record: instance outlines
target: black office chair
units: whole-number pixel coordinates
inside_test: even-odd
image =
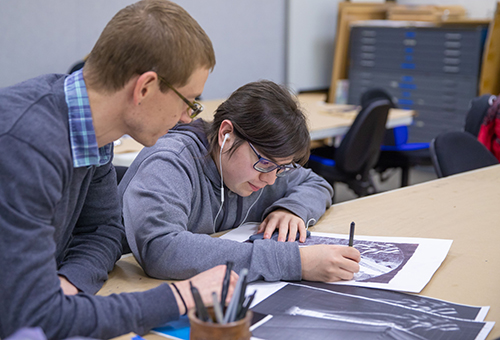
[[[326,179],[333,187],[336,181],[345,183],[360,197],[368,195],[376,192],[370,173],[378,158],[383,137],[388,114],[390,108],[390,104],[388,100],[383,99],[381,100],[375,100],[365,105],[358,114],[349,130],[338,147],[324,146],[311,150],[311,155],[307,166],[315,172]]]
[[[492,165],[499,163],[495,156],[470,133],[462,131],[443,132],[431,141],[430,149],[433,163],[436,173],[439,178]]]
[[[125,174],[128,168],[129,167],[123,166],[114,166],[116,172],[117,178],[117,183],[118,185]]]
[[[387,170],[401,168],[401,187],[409,185],[409,177],[410,169],[415,166],[431,166],[432,164],[429,148],[429,143],[408,143],[408,126],[401,126],[386,130],[378,161],[374,168],[379,173],[381,181],[387,180],[390,176],[387,175]],[[367,102],[371,101],[378,98],[390,100],[391,108],[396,108],[397,106],[394,99],[384,90],[379,88],[373,88],[364,92],[361,97],[360,102],[362,106]]]
[[[496,98],[496,96],[490,94],[486,94],[479,97],[477,97],[471,100],[470,107],[465,119],[464,131],[468,132],[477,138],[480,128],[489,108],[493,103]]]

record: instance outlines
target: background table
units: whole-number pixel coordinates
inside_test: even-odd
[[[299,94],[297,97],[300,105],[307,116],[311,138],[311,140],[319,140],[327,138],[333,138],[345,135],[357,114],[358,110],[355,106],[349,105],[342,105],[325,103],[326,94],[311,93],[307,94]],[[142,145],[129,138],[122,138],[119,145],[115,145],[115,153],[113,161],[113,165],[129,166],[142,148]],[[411,110],[391,109],[389,115],[386,127],[391,128],[398,126],[409,125],[412,123],[415,112]],[[198,117],[211,122],[217,107],[223,102],[223,98],[218,100],[202,101],[205,109]]]

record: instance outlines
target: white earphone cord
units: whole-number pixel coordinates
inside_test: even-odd
[[[224,137],[223,143],[222,143],[219,155],[220,172],[221,180],[221,204],[219,209],[213,222],[214,225],[222,209],[224,201],[224,184],[223,180],[222,161],[222,151],[226,141],[229,137],[229,133],[226,133]]]

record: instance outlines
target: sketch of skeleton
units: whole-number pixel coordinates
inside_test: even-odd
[[[395,295],[391,292],[379,294],[377,289],[354,287],[355,291],[368,296],[373,294],[379,298],[372,298],[336,292],[332,290],[322,289],[313,289],[301,284],[288,284],[252,308],[254,312],[273,315],[267,326],[265,324],[254,329],[253,333],[256,337],[288,340],[303,329],[307,329],[311,338],[318,339],[346,339],[345,333],[349,335],[348,339],[363,339],[420,340],[424,339],[463,340],[476,339],[483,329],[491,329],[492,325],[468,319],[456,318],[420,310],[409,307],[407,301],[399,304],[396,296],[405,297],[400,293]],[[271,320],[277,317],[280,323],[286,322],[291,331],[279,336],[272,333],[277,324]],[[393,300],[393,304],[385,302],[379,299],[384,297]],[[453,305],[443,301],[442,305],[448,305],[453,309]],[[415,299],[409,298],[418,302],[419,298]],[[328,287],[333,285],[322,284]],[[284,332],[281,326],[280,331]]]
[[[354,275],[354,280],[360,282],[369,282],[388,283],[411,257],[417,248],[419,244],[407,244],[391,243],[372,241],[355,240],[354,247],[359,250],[361,254],[360,271]],[[333,237],[311,236],[301,246],[307,246],[319,244],[328,244],[347,245],[347,240]]]

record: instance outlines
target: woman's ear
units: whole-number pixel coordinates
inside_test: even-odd
[[[222,149],[224,145],[227,141],[231,139],[231,136],[233,132],[233,126],[230,120],[224,120],[221,124],[219,128],[218,139],[220,148]]]

